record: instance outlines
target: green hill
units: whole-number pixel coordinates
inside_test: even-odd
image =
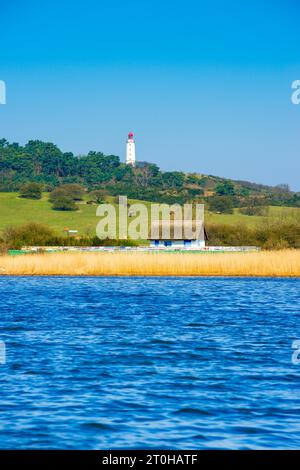
[[[36,200],[21,198],[14,192],[1,192],[0,197],[0,232],[6,227],[12,225],[21,225],[32,221],[48,225],[57,231],[58,234],[63,234],[65,228],[78,230],[79,235],[94,235],[96,226],[99,219],[96,215],[96,205],[91,205],[86,203],[87,197],[84,201],[77,203],[78,211],[58,211],[52,210],[50,201],[48,201],[49,193],[43,193],[42,199]],[[240,214],[238,209],[234,209],[234,214],[216,214],[206,211],[206,222],[211,223],[231,225],[242,223],[248,226],[252,226],[261,222],[265,219],[260,216],[249,216]],[[268,217],[287,218],[300,220],[300,208],[278,207],[270,207]],[[108,202],[112,202],[112,198],[108,196]],[[129,203],[137,201],[129,200]],[[144,204],[150,205],[149,201]]]
[[[155,163],[138,162],[135,168],[121,162],[118,156],[112,155],[106,155],[98,151],[91,151],[84,155],[77,156],[70,152],[63,152],[53,143],[32,140],[23,146],[16,143],[10,143],[5,139],[0,139],[0,191],[16,192],[26,183],[33,182],[38,183],[42,186],[44,191],[50,191],[63,184],[74,183],[80,184],[88,191],[103,189],[110,195],[115,196],[121,194],[127,195],[128,198],[165,203],[203,202],[208,206],[217,203],[210,198],[215,196],[226,197],[229,205],[234,207],[247,206],[247,204],[268,206],[272,205],[281,206],[300,207],[300,194],[292,191],[284,184],[274,187],[243,181],[236,181],[216,176],[197,173],[185,173],[181,171],[162,171]]]
[[[299,224],[300,218],[300,193],[293,192],[284,184],[274,187],[243,181],[237,181],[216,176],[176,171],[162,171],[156,164],[145,162],[137,162],[136,168],[122,163],[118,156],[92,151],[84,155],[77,156],[70,152],[62,152],[55,144],[36,140],[32,140],[23,146],[0,138],[0,234],[7,226],[20,226],[30,222],[37,222],[55,229],[55,238],[64,237],[63,243],[68,242],[65,238],[66,230],[77,230],[82,242],[85,237],[88,243],[95,234],[96,227],[99,220],[96,215],[96,205],[91,202],[98,200],[99,193],[108,202],[114,201],[116,196],[126,195],[129,202],[135,200],[142,201],[146,204],[155,203],[179,204],[190,203],[204,203],[206,211],[205,225],[209,228],[210,244],[249,244],[270,247],[300,246]],[[75,185],[80,196],[70,195],[70,187]],[[29,197],[39,197],[43,190],[42,199],[29,199]],[[49,198],[50,193],[55,208],[60,210],[54,210]],[[20,190],[25,197],[19,197]]]

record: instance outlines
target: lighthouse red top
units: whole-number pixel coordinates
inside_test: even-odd
[[[134,134],[131,132],[129,132],[128,137],[129,139],[133,139]]]

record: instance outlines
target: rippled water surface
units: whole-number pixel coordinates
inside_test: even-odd
[[[300,448],[300,366],[291,362],[293,340],[300,339],[300,281],[295,279],[171,278],[143,278],[1,277],[0,282],[0,340],[5,341],[7,350],[7,363],[0,366],[0,448],[49,448],[78,449],[151,448],[217,449]]]

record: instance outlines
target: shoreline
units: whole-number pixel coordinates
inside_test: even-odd
[[[5,255],[0,257],[0,276],[42,276],[125,277],[237,277],[278,278],[282,277],[291,278],[300,278],[300,250],[283,250],[279,251],[264,251],[252,253],[220,253],[216,256],[209,254],[190,254],[179,253],[171,257],[165,253],[152,254],[138,253],[69,253],[31,254],[13,257]]]
[[[147,274],[143,275],[139,274],[4,274],[0,274],[0,278],[15,277],[58,277],[56,278],[63,277],[90,278],[94,277],[105,278],[146,278],[190,278],[217,278],[246,279],[296,279],[300,278],[300,275],[263,275],[251,274],[247,275],[219,274],[201,274],[197,275],[179,274],[174,275],[158,274]]]

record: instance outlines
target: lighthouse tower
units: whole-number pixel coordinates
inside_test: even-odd
[[[135,145],[134,136],[132,132],[131,131],[128,135],[128,137],[126,147],[126,164],[128,164],[132,166],[135,166],[136,157],[135,156]]]

